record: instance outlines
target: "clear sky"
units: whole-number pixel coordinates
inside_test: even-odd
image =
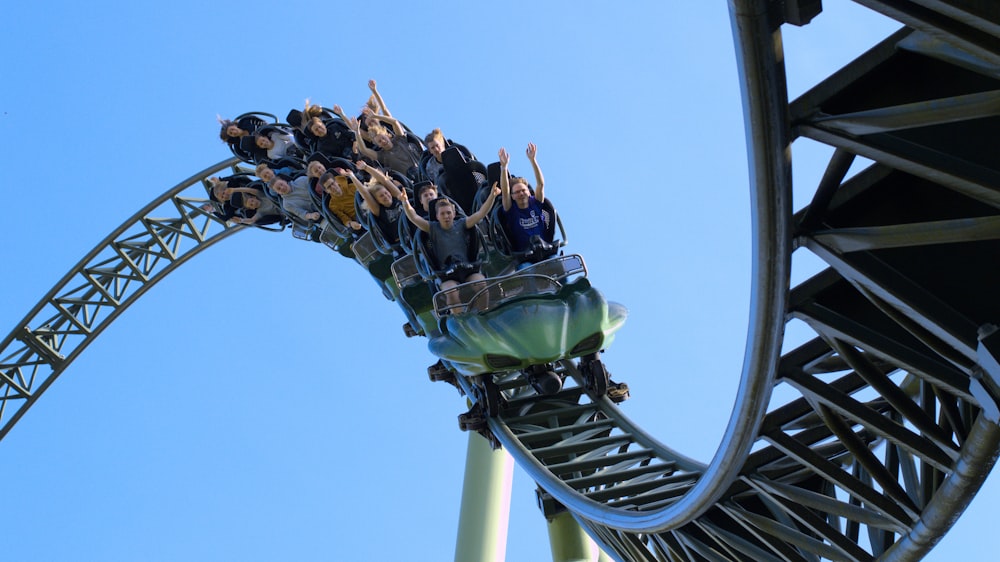
[[[584,255],[595,287],[630,309],[629,320],[604,358],[615,379],[629,383],[633,397],[622,408],[660,440],[688,455],[708,462],[728,419],[743,358],[749,295],[749,203],[743,116],[726,2],[329,2],[97,2],[9,2],[0,26],[4,86],[0,92],[0,144],[9,209],[0,225],[3,300],[0,321],[10,329],[86,252],[137,210],[176,183],[231,155],[218,138],[217,117],[259,110],[283,116],[306,101],[358,110],[374,77],[391,111],[421,136],[436,126],[489,162],[502,145],[512,153],[512,172],[530,174],[523,147],[535,141],[547,188],[569,231],[570,250]],[[450,385],[429,382],[423,369],[434,360],[421,339],[404,339],[401,314],[358,266],[323,247],[278,234],[250,230],[204,252],[159,284],[108,329],[25,416],[0,446],[5,506],[3,560],[450,560],[453,556],[466,442],[455,421],[466,405]],[[850,3],[832,0],[810,29],[786,31],[789,82],[793,97],[898,27]],[[544,519],[534,505],[534,485],[519,469],[515,474],[508,551],[510,561],[546,560],[549,555]],[[975,559],[1000,493],[993,478],[930,560]],[[796,209],[805,203],[831,151],[795,144]]]

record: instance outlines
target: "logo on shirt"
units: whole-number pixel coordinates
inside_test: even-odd
[[[523,216],[519,217],[518,222],[520,227],[525,230],[531,230],[537,228],[539,225],[541,220],[534,210],[531,211],[529,216]]]

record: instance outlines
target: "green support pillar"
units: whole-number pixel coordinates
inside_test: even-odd
[[[487,440],[477,433],[470,430],[455,558],[455,562],[503,562],[505,559],[514,461],[504,450],[492,450]]]
[[[552,557],[553,562],[591,562],[595,560],[599,562],[610,562],[611,558],[601,551],[579,525],[569,512],[564,511],[553,516],[548,522],[548,527]]]

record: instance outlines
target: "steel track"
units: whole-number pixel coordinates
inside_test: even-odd
[[[993,148],[1000,118],[1000,12],[993,2],[859,1],[907,26],[790,103],[787,98],[779,25],[808,11],[809,2],[774,3],[734,0],[730,3],[739,59],[750,153],[754,260],[750,329],[737,403],[715,459],[704,465],[668,448],[633,423],[609,400],[586,395],[573,362],[557,366],[572,382],[555,397],[538,398],[514,377],[501,382],[506,404],[488,427],[541,487],[540,504],[548,514],[567,508],[605,550],[624,560],[917,560],[929,551],[960,515],[994,465],[1000,440],[995,325],[1000,323],[1000,269],[991,265],[1000,251],[1000,168]],[[201,211],[207,177],[237,164],[232,159],[195,174],[140,210],[90,252],[19,322],[0,346],[0,439],[68,366],[121,313],[163,277],[206,248],[237,231]],[[820,142],[836,148],[810,205],[792,214],[790,146],[794,140]],[[793,289],[788,287],[793,251],[818,255],[829,267]],[[789,321],[808,327],[812,336],[793,350],[785,333]],[[860,172],[848,175],[858,156],[871,163]],[[458,377],[471,396],[470,382]]]

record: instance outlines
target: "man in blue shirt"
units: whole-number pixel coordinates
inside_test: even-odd
[[[533,238],[547,245],[552,243],[550,224],[553,218],[550,213],[544,210],[542,205],[545,201],[544,190],[544,179],[536,159],[537,149],[534,143],[529,143],[526,152],[532,165],[536,180],[535,194],[533,196],[526,180],[520,177],[509,177],[508,170],[509,156],[505,149],[501,148],[498,153],[501,166],[500,177],[504,227],[514,252],[523,253],[533,249]],[[518,265],[518,269],[522,269],[537,260],[538,255],[533,255]]]

